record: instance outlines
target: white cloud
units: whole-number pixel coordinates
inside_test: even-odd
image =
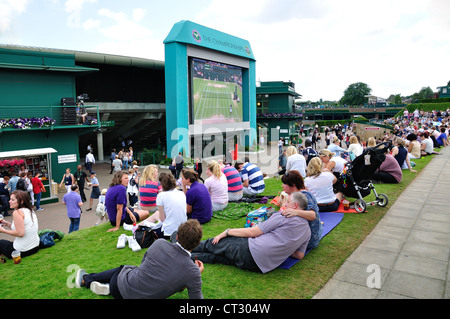
[[[134,20],[129,18],[127,14],[123,12],[114,12],[108,9],[99,9],[99,15],[103,17],[109,18],[115,23],[109,26],[101,28],[100,31],[103,35],[110,39],[118,40],[122,41],[127,40],[143,40],[151,37],[153,32],[149,29],[140,25],[139,23]],[[142,18],[142,12],[137,16]]]
[[[144,18],[147,13],[147,9],[137,8],[133,10],[133,19],[135,22],[139,22]]]
[[[98,15],[102,18],[101,26],[97,30],[104,36],[105,40],[96,45],[94,51],[113,54],[145,58],[159,60],[164,60],[164,48],[162,40],[154,37],[152,30],[142,25],[143,19],[147,13],[147,10],[138,8],[133,10],[131,16],[123,12],[116,12],[106,8],[103,8],[98,11]]]
[[[71,28],[78,28],[82,26],[82,11],[85,4],[94,3],[98,2],[96,1],[98,0],[67,0],[65,3],[65,11],[69,13],[69,15],[66,22],[68,27]]]
[[[101,24],[101,20],[89,19],[88,20],[82,23],[82,25],[83,29],[87,31],[98,28]]]
[[[17,17],[24,13],[27,7],[29,0],[0,0],[0,34],[5,33],[10,30],[11,24]]]
[[[316,1],[272,0],[248,1],[230,0],[226,2],[215,0],[198,14],[195,22],[248,40],[257,59],[256,68],[257,81],[293,81],[296,85],[296,90],[307,100],[329,99],[336,100],[340,99],[348,85],[359,81],[367,83],[372,89],[373,94],[386,97],[395,93],[409,95],[419,91],[422,86],[429,86],[434,90],[450,72],[450,66],[444,63],[450,54],[450,20],[447,15],[450,10],[450,1],[442,0],[412,0],[407,2],[400,0],[386,0],[370,1],[348,0],[334,1],[324,0]],[[234,14],[221,14],[232,10]]]

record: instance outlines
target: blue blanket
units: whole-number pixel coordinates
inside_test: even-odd
[[[320,218],[323,224],[323,231],[321,237],[322,238],[326,235],[343,220],[344,213],[326,212],[320,212]],[[293,265],[300,261],[300,260],[290,257],[289,257],[277,268],[287,269],[291,268]],[[310,250],[306,251],[305,255],[309,252],[309,251]]]

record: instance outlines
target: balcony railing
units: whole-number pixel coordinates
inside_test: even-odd
[[[72,106],[0,106],[0,131],[5,131],[21,129],[62,129],[73,128],[100,127],[98,119],[99,117],[99,110],[98,106],[89,105],[84,107]]]

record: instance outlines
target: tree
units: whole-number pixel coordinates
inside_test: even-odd
[[[344,96],[340,99],[340,104],[353,105],[361,105],[367,102],[367,98],[364,96],[370,94],[372,90],[370,88],[367,84],[361,82],[357,82],[350,85],[349,86],[344,92]]]
[[[422,87],[422,88],[418,93],[414,93],[412,96],[412,100],[414,101],[416,100],[429,98],[433,97],[433,93],[434,94],[431,88],[429,86],[427,87]]]

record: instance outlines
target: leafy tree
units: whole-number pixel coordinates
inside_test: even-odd
[[[393,99],[394,104],[399,105],[397,104],[402,104],[402,99],[400,95],[401,94],[397,94],[396,96],[395,94],[394,101]]]
[[[372,90],[371,89],[368,85],[362,82],[358,82],[350,85],[349,86],[344,92],[344,96],[340,99],[340,104],[353,105],[361,105],[367,102],[367,98],[364,96],[370,94]]]
[[[422,87],[422,88],[418,93],[414,93],[412,96],[412,99],[413,101],[423,99],[430,98],[432,97],[434,93],[430,87],[429,86],[427,87]]]

